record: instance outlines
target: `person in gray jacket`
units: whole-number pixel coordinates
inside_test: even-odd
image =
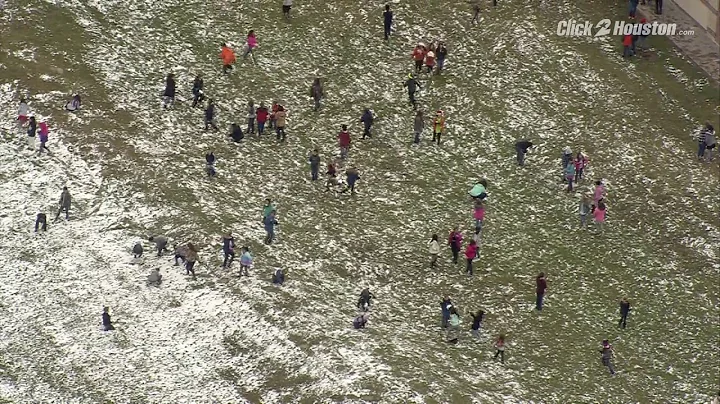
[[[141,258],[144,250],[142,244],[139,242],[138,242],[134,245],[133,250],[134,258]]]
[[[59,208],[55,218],[56,222],[59,218],[61,213],[65,211],[65,216],[66,220],[69,219],[69,210],[71,206],[71,196],[69,191],[65,185],[60,197],[59,204]]]
[[[255,106],[253,100],[249,100],[248,104],[247,125],[247,129],[246,133],[249,134],[253,134],[255,131],[255,121],[257,116]]]
[[[148,276],[148,284],[158,286],[162,281],[162,275],[160,274],[158,269],[152,269],[150,274]]]
[[[321,160],[318,149],[314,149],[312,153],[309,158],[309,160],[311,171],[311,179],[314,181],[318,180],[319,170]]]
[[[420,137],[425,127],[425,122],[424,117],[422,111],[417,111],[416,115],[414,119],[414,143],[419,145],[420,141]]]
[[[168,238],[165,236],[159,235],[155,235],[157,236],[152,236],[148,239],[150,243],[155,243],[158,254],[156,255],[159,257],[163,255],[163,252],[167,252],[169,250],[167,249],[168,243]]]

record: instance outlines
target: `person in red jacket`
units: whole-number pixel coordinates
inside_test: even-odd
[[[272,105],[271,108],[271,112],[269,117],[270,119],[270,129],[274,129],[276,126],[276,120],[275,116],[280,106],[279,101],[275,100]]]
[[[448,245],[450,246],[453,258],[453,263],[456,264],[458,263],[458,259],[459,253],[461,249],[463,237],[462,233],[459,231],[459,227],[456,226],[450,234],[448,238]]]
[[[425,45],[419,44],[413,49],[412,57],[415,62],[415,67],[416,73],[421,73],[426,54]]]
[[[465,255],[467,264],[466,271],[469,276],[473,276],[473,261],[476,257],[478,250],[478,248],[475,240],[471,240],[467,246],[465,250]]]
[[[624,48],[623,57],[629,57],[634,55],[633,44],[633,35],[629,34],[630,35],[624,35],[623,40],[623,44]]]
[[[427,73],[432,73],[435,67],[436,61],[436,57],[435,52],[431,49],[425,56],[425,65],[427,69]]]
[[[351,142],[351,138],[348,130],[347,125],[342,125],[342,129],[338,136],[338,144],[340,149],[341,157],[343,160],[347,158]]]
[[[269,115],[269,112],[266,106],[261,102],[259,107],[257,108],[256,113],[257,124],[258,136],[264,135],[264,128]]]
[[[547,287],[547,281],[544,272],[540,272],[536,279],[536,309],[540,311],[542,310],[544,294]]]

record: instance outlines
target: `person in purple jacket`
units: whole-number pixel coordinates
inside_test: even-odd
[[[461,250],[463,237],[457,225],[450,234],[448,238],[448,245],[450,246],[453,257],[453,263],[456,264],[458,263],[459,254]]]

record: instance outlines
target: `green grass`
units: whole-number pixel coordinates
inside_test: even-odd
[[[276,2],[144,5],[145,9],[107,5],[107,10],[31,3],[34,10],[0,30],[10,52],[0,54],[0,63],[22,93],[31,92],[34,109],[52,115],[52,124],[84,159],[101,166],[99,186],[69,168],[61,175],[88,192],[77,213],[84,221],[106,220],[107,234],[119,242],[158,231],[199,244],[205,262],[196,282],[163,284],[173,298],[153,307],[168,313],[167,321],[177,325],[192,318],[199,328],[214,321],[238,323],[241,328],[208,337],[231,359],[214,365],[206,377],[233,385],[238,400],[274,402],[335,400],[399,402],[528,402],[699,402],[718,389],[718,166],[695,163],[691,129],[708,119],[717,121],[717,90],[663,38],[651,38],[652,57],[623,61],[619,39],[603,42],[554,37],[557,20],[568,18],[595,21],[605,17],[622,18],[623,8],[610,3],[546,6],[510,1],[484,13],[480,26],[468,28],[469,9],[447,14],[448,4],[433,1],[396,5],[398,34],[387,44],[381,42],[380,7],[343,2],[328,4],[312,0],[299,4],[291,22],[282,22]],[[420,98],[423,111],[447,110],[449,127],[442,147],[410,147],[412,110],[406,105],[402,82],[410,68],[409,54],[414,40],[439,37],[448,41],[450,52],[446,74],[433,78]],[[488,178],[490,196],[480,261],[471,280],[446,261],[450,253],[444,250],[441,269],[433,273],[426,268],[426,242],[434,232],[443,238],[454,224],[470,229],[470,206],[465,193],[479,176]],[[592,171],[581,187],[588,190],[591,178],[608,180],[609,217],[605,234],[577,229],[576,196],[564,193],[558,180],[560,151],[565,144],[590,153]],[[350,124],[356,145],[350,157],[363,176],[358,197],[333,197],[309,182],[305,155],[317,146],[325,159],[336,152],[334,136],[343,123]],[[246,100],[284,99],[290,109],[289,144],[277,145],[272,138],[250,139],[240,148],[223,142],[224,130],[232,121],[242,122]],[[201,113],[182,103],[171,113],[158,110],[161,83],[168,70],[175,70],[183,98],[188,96],[192,75],[203,72],[208,93],[219,101],[222,134],[202,133]],[[449,293],[465,315],[481,307],[488,312],[484,342],[475,345],[467,335],[456,348],[444,345],[438,323],[440,297]],[[50,375],[61,366],[50,360],[41,371],[13,368],[14,378],[36,374],[66,397],[117,401],[121,392],[135,391],[139,401],[151,399],[131,386],[108,387],[105,395],[79,391],[76,386],[110,383],[128,375],[124,370],[105,370],[105,381],[61,381]],[[230,229],[257,254],[251,281],[217,271],[217,235]],[[240,63],[231,78],[219,76],[218,43],[228,39],[237,43],[249,27],[259,33],[258,66]],[[251,322],[238,313],[230,318],[205,318],[192,299],[202,293],[225,293],[263,321]],[[266,196],[279,200],[281,242],[271,249],[260,245],[259,212]],[[357,292],[367,284],[378,297],[369,328],[361,335],[348,331]],[[619,377],[606,378],[595,347],[605,337],[614,341]],[[82,119],[70,119],[55,111],[73,90],[87,94]],[[551,278],[546,311],[533,313],[534,276],[542,270]],[[373,140],[360,142],[358,119],[364,107],[372,107],[379,117]],[[306,93],[314,76],[323,77],[327,96],[322,112],[313,113]],[[524,136],[541,145],[528,156],[526,169],[516,168],[512,143]],[[120,272],[116,280],[124,292],[100,287],[100,293],[130,299],[137,293],[136,277]],[[510,343],[504,368],[492,362],[490,336],[508,334]],[[628,295],[634,307],[627,331],[616,329],[617,300]],[[218,180],[204,180],[202,155],[211,148],[220,157]],[[288,269],[290,284],[282,290],[265,285],[277,265]],[[117,340],[116,350],[138,350],[139,325]],[[88,377],[95,369],[78,357],[70,357],[78,374]],[[121,309],[137,322],[148,314],[128,303]],[[36,48],[33,63],[13,56],[26,48]],[[41,47],[48,33],[68,40]],[[21,351],[0,350],[10,361]],[[253,339],[271,329],[286,332]],[[76,236],[94,237],[79,227]],[[78,23],[80,17],[91,22],[85,29]]]

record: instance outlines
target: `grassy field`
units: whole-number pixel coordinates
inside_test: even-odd
[[[690,133],[705,120],[717,122],[717,90],[663,38],[651,38],[649,57],[623,61],[619,38],[559,38],[554,34],[559,19],[623,18],[624,5],[504,1],[495,9],[485,5],[479,26],[470,27],[470,6],[431,1],[395,4],[396,32],[388,44],[382,41],[381,5],[297,0],[291,21],[283,21],[278,1],[202,2],[77,1],[60,3],[31,1],[24,5],[7,4],[0,20],[0,128],[5,128],[0,150],[0,223],[9,233],[0,242],[0,256],[7,266],[0,276],[0,400],[19,402],[381,402],[454,403],[477,402],[706,402],[719,389],[719,163],[698,163]],[[444,144],[412,146],[412,112],[401,84],[411,69],[410,51],[415,41],[444,38],[450,50],[445,74],[424,80],[419,107],[429,113],[439,108],[449,115]],[[439,270],[428,269],[427,243],[434,232],[442,238],[458,223],[470,237],[471,208],[466,191],[482,176],[489,181],[488,213],[475,277],[468,278],[444,246]],[[561,150],[565,145],[588,152],[592,162],[582,190],[601,177],[608,187],[608,223],[604,233],[579,229],[576,194],[567,194],[559,180]],[[319,147],[324,161],[337,153],[335,134],[346,123],[355,137],[349,160],[363,176],[356,196],[328,194],[309,178],[308,152]],[[248,99],[267,103],[282,98],[289,109],[288,143],[278,144],[272,135],[231,145],[224,136],[231,122],[243,123]],[[167,259],[148,256],[140,264],[130,259],[133,242],[159,232],[202,247],[198,280],[189,279]],[[19,95],[28,95],[33,112],[50,120],[52,156],[32,157],[12,128]],[[469,312],[482,308],[488,313],[481,342],[464,333],[457,345],[446,345],[441,332],[439,302],[449,294],[463,313],[463,329],[469,328]],[[249,278],[221,269],[220,235],[228,230],[253,251],[257,262]],[[255,29],[260,44],[255,63],[240,61],[231,77],[220,75],[219,44],[226,40],[241,45],[248,29]],[[50,212],[65,183],[74,194],[73,220],[52,225],[46,235],[32,235],[31,227],[38,208]],[[218,101],[220,133],[203,132],[202,111],[189,108],[192,77],[202,72],[208,94]],[[261,210],[267,197],[277,201],[280,225],[278,244],[262,246]],[[368,286],[377,297],[368,328],[360,333],[351,327],[357,293]],[[165,75],[171,70],[177,76],[180,103],[170,112],[159,108]],[[598,343],[606,337],[615,344],[617,375],[611,378],[599,363]],[[543,313],[534,312],[534,277],[542,270],[551,280]],[[538,144],[523,169],[515,165],[513,143],[524,136]],[[313,113],[308,93],[313,77],[323,78],[327,96],[322,111]],[[362,109],[371,107],[378,117],[372,140],[359,140]],[[626,295],[634,305],[626,331],[617,329],[617,302]],[[101,306],[111,306],[119,329],[111,334],[98,331]],[[509,337],[504,366],[492,360],[492,338],[502,333]],[[74,91],[83,94],[84,109],[74,117],[60,109]],[[203,154],[212,149],[219,158],[217,179],[205,178]],[[166,277],[161,288],[147,288],[144,278],[156,266]],[[286,268],[289,281],[280,289],[268,282],[275,267]]]

